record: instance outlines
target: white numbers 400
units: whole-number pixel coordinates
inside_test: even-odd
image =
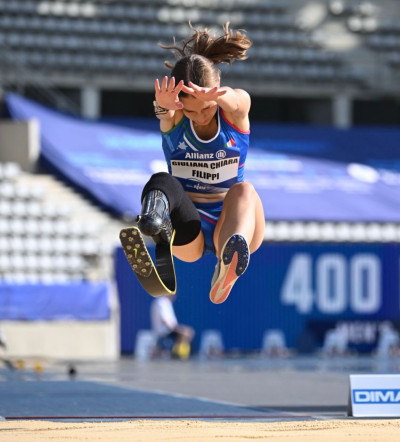
[[[381,262],[374,254],[358,254],[349,259],[339,254],[323,254],[315,259],[315,290],[313,290],[313,267],[312,256],[308,254],[296,254],[292,259],[284,280],[281,293],[281,300],[283,304],[295,306],[299,313],[309,313],[315,307],[319,312],[327,314],[339,314],[345,312],[348,308],[355,313],[364,314],[376,313],[381,305]]]

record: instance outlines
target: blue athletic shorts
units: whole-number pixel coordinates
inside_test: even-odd
[[[201,227],[204,235],[205,243],[203,255],[210,254],[215,254],[215,249],[213,239],[214,230],[222,210],[223,201],[217,201],[219,202],[204,203],[194,202],[195,207],[199,213],[201,220]]]

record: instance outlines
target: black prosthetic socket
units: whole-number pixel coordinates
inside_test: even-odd
[[[142,209],[141,214],[138,218],[138,227],[143,234],[154,237],[153,238],[156,243],[164,242],[168,244],[171,240],[173,230],[169,213],[169,205],[168,200],[165,194],[159,190],[150,190],[144,197],[142,201]]]
[[[145,186],[142,192],[142,213],[139,220],[138,225],[140,229],[143,233],[154,237],[153,233],[146,233],[146,229],[149,232],[158,232],[154,235],[161,235],[161,240],[169,235],[165,233],[168,229],[168,225],[172,222],[173,229],[177,232],[175,234],[174,245],[178,246],[187,244],[193,241],[199,233],[201,228],[201,222],[200,217],[193,203],[187,195],[179,181],[169,173],[161,172],[153,175]],[[169,206],[165,208],[165,201],[159,194],[165,195]],[[150,222],[150,218],[155,218],[151,221]]]

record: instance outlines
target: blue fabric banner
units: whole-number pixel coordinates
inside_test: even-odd
[[[270,220],[308,220],[400,222],[398,203],[400,196],[400,130],[360,129],[341,131],[330,128],[308,128],[260,126],[256,124],[252,127],[251,144],[245,171],[245,179],[253,184],[261,196],[265,210],[266,218]],[[86,190],[103,204],[119,214],[134,216],[140,212],[140,201],[141,189],[152,173],[167,169],[163,158],[160,133],[151,125],[139,124],[135,127],[108,123],[87,121],[62,114],[14,94],[7,94],[6,101],[9,112],[13,118],[20,120],[36,118],[40,121],[43,156],[63,174]]]
[[[77,283],[53,285],[20,285],[0,283],[0,320],[25,320],[29,321],[38,320],[104,320],[110,318],[110,295],[108,283]]]
[[[194,263],[186,263],[175,259],[177,279],[177,296],[174,306],[178,320],[193,327],[196,332],[193,348],[198,351],[202,332],[211,329],[220,330],[226,350],[254,351],[261,348],[264,333],[271,329],[278,329],[283,332],[288,346],[303,351],[306,339],[314,348],[321,347],[327,330],[339,327],[347,333],[350,346],[360,352],[373,350],[383,328],[389,323],[400,330],[399,276],[400,244],[298,244],[286,243],[281,244],[264,244],[252,255],[248,269],[236,282],[228,299],[221,305],[212,304],[208,296],[216,258],[209,255]],[[130,267],[122,250],[118,248],[116,256],[116,277],[121,309],[121,348],[123,353],[131,353],[134,347],[137,330],[150,328],[150,306],[153,298],[144,291]]]

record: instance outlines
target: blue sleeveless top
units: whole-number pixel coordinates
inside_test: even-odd
[[[162,132],[162,145],[169,172],[180,181],[186,191],[200,193],[217,193],[226,192],[234,183],[244,181],[244,165],[249,144],[249,132],[243,132],[227,120],[221,108],[217,110],[218,127],[217,134],[210,140],[201,140],[196,134],[191,120],[184,115],[179,124],[167,132]]]

